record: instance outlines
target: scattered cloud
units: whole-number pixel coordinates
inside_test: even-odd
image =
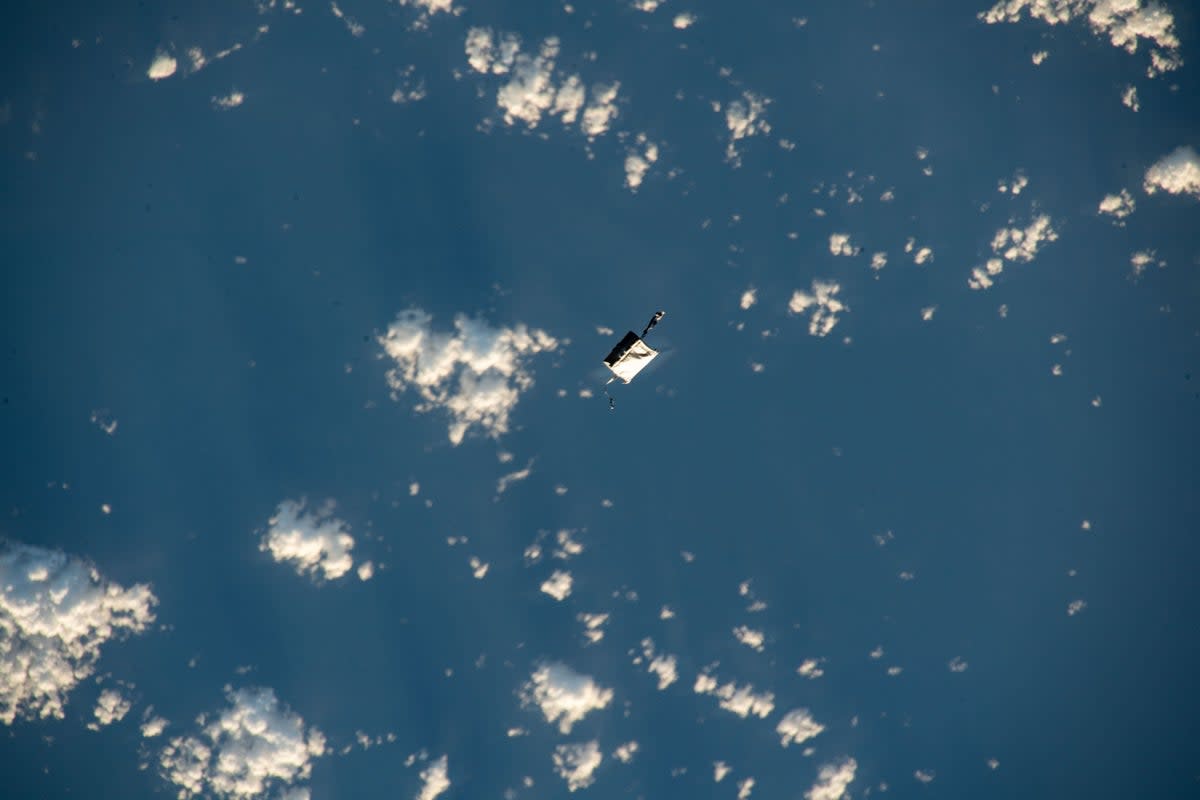
[[[823,337],[830,333],[840,319],[839,314],[851,310],[837,296],[841,290],[840,285],[833,281],[813,280],[811,293],[795,290],[789,304],[789,312],[793,314],[802,314],[811,308],[812,310],[809,322],[809,333],[814,336]]]
[[[594,644],[599,642],[604,638],[605,632],[604,627],[607,623],[610,615],[606,613],[584,613],[577,614],[576,619],[584,625],[584,638],[588,644]]]
[[[526,707],[533,706],[538,707],[548,724],[556,724],[563,735],[569,734],[573,726],[592,711],[606,708],[613,699],[613,691],[598,685],[591,677],[580,674],[561,662],[552,662],[538,667],[532,674],[529,681],[523,686],[519,694],[522,705]]]
[[[1058,236],[1049,216],[1044,214],[1035,217],[1026,228],[1016,227],[999,228],[991,243],[991,248],[996,257],[988,259],[983,266],[974,268],[967,282],[970,288],[978,290],[986,289],[994,284],[993,278],[1003,271],[1005,261],[1027,263],[1033,260],[1045,243],[1056,241]]]
[[[1192,147],[1182,146],[1153,164],[1145,173],[1143,187],[1146,194],[1154,194],[1160,189],[1172,194],[1186,193],[1200,199],[1200,157]]]
[[[877,272],[883,269],[887,263],[887,253],[883,251],[879,251],[872,254],[870,265],[871,269]]]
[[[156,53],[147,71],[147,77],[152,80],[159,81],[173,76],[177,72],[178,62],[167,50],[159,49]]]
[[[94,731],[123,719],[131,708],[131,702],[116,689],[105,688],[98,697],[97,703],[93,711],[94,721],[88,724],[88,728]]]
[[[78,683],[92,676],[104,645],[114,638],[144,631],[155,619],[153,608],[158,601],[147,584],[136,584],[127,589],[104,579],[95,568],[80,559],[56,551],[15,543],[4,543],[0,545],[0,722],[11,725],[18,717],[32,719],[63,718],[68,696]]]
[[[448,777],[448,758],[445,754],[428,764],[419,774],[423,785],[417,795],[416,800],[433,800],[451,788],[451,782]]]
[[[737,800],[747,800],[751,795],[756,782],[755,777],[749,776],[737,782]]]
[[[560,40],[553,36],[545,38],[534,55],[522,51],[521,39],[514,33],[495,33],[489,28],[474,27],[469,30],[465,42],[465,50],[470,66],[477,72],[504,77],[503,82],[497,92],[496,101],[506,125],[513,126],[521,122],[529,129],[537,128],[544,116],[557,116],[564,125],[580,124],[581,131],[591,139],[607,132],[617,113],[616,102],[620,83],[596,84],[592,87],[590,102],[581,78],[576,73],[562,77],[555,66],[560,50]]]
[[[832,233],[829,237],[829,250],[832,255],[839,256],[854,256],[858,254],[861,248],[856,247],[852,245],[850,234],[844,233]]]
[[[143,721],[140,727],[140,732],[143,738],[154,738],[161,735],[169,724],[168,720],[161,716],[153,714],[152,706],[146,710],[143,716]]]
[[[676,15],[673,20],[673,27],[679,30],[684,30],[694,25],[697,21],[697,16],[689,12],[685,12]]]
[[[741,97],[728,103],[724,111],[726,124],[729,131],[729,139],[726,150],[726,160],[735,167],[739,167],[741,163],[738,142],[757,135],[770,134],[771,126],[765,118],[766,107],[772,101],[755,93],[747,91]]]
[[[1118,194],[1108,194],[1099,202],[1098,213],[1107,215],[1113,218],[1113,225],[1124,226],[1124,220],[1135,212],[1136,206],[1133,196],[1125,189],[1121,189]]]
[[[159,754],[159,769],[163,777],[178,788],[178,796],[183,799],[209,795],[240,800],[259,797],[271,790],[285,791],[310,777],[313,759],[326,754],[325,737],[314,727],[307,727],[300,716],[279,703],[273,690],[268,688],[233,689],[227,686],[225,692],[228,705],[217,714],[201,716],[197,721],[199,730],[188,736],[172,738]]]
[[[965,672],[968,668],[968,662],[960,656],[956,656],[948,662],[948,669],[952,672],[958,673]]]
[[[1015,196],[1020,194],[1029,184],[1029,178],[1019,169],[1009,181],[1001,180],[998,184],[998,191],[1002,193],[1009,193]]]
[[[618,746],[613,753],[613,757],[624,763],[631,763],[639,748],[638,742],[634,741],[629,741]]]
[[[555,771],[565,781],[570,792],[589,787],[595,780],[594,774],[602,762],[603,758],[598,741],[594,740],[588,742],[556,745],[552,758]]]
[[[1136,113],[1140,110],[1140,103],[1137,88],[1132,85],[1127,85],[1122,91],[1121,98],[1122,104]]]
[[[755,693],[752,685],[748,684],[740,686],[733,682],[722,684],[710,673],[704,672],[697,675],[693,688],[695,694],[708,695],[718,698],[719,706],[743,718],[753,715],[765,719],[774,709],[774,694],[769,692]]]
[[[1048,51],[1044,50],[1034,52],[1031,56],[1031,60],[1034,65],[1037,66],[1041,65],[1049,55]]]
[[[781,736],[781,745],[785,748],[794,743],[798,745],[817,736],[825,730],[824,726],[816,722],[807,708],[797,708],[786,713],[776,727],[776,732]]]
[[[228,94],[223,96],[212,96],[211,103],[213,107],[219,110],[230,110],[241,106],[245,102],[245,97],[244,93],[235,89]]]
[[[1087,608],[1087,602],[1081,599],[1077,599],[1072,601],[1068,604],[1067,611],[1068,616],[1075,616]]]
[[[1179,52],[1180,44],[1174,30],[1174,19],[1169,10],[1155,0],[999,0],[990,10],[978,13],[978,18],[989,24],[1018,22],[1027,13],[1029,17],[1053,25],[1084,18],[1094,34],[1108,38],[1112,45],[1134,54],[1142,39],[1151,45],[1151,63],[1146,73],[1150,77],[1179,68],[1183,63]]]
[[[372,561],[365,561],[360,564],[357,569],[357,575],[362,582],[370,580],[374,576],[375,566]]]
[[[480,428],[486,435],[496,438],[508,431],[510,417],[522,394],[534,384],[527,362],[532,355],[556,350],[558,342],[543,331],[518,324],[511,328],[490,326],[486,321],[456,315],[453,333],[433,331],[431,315],[417,309],[409,309],[400,313],[378,342],[395,365],[386,373],[393,399],[412,388],[421,400],[414,409],[421,414],[438,408],[451,416],[448,433],[451,443],[457,447],[471,427]]]
[[[572,593],[573,578],[570,572],[563,570],[555,570],[540,586],[540,590],[560,602],[566,599]]]
[[[764,650],[765,637],[761,630],[752,629],[745,625],[741,625],[734,628],[732,632],[737,641],[759,653]]]
[[[337,18],[342,21],[349,33],[356,38],[361,37],[365,32],[365,27],[358,22],[354,17],[345,14],[336,2],[331,2],[330,7],[331,13]]]
[[[743,310],[748,310],[756,304],[757,300],[757,290],[751,286],[746,289],[742,294],[739,303],[740,308]]]
[[[722,761],[717,761],[713,763],[713,781],[719,783],[731,772],[732,768],[729,765]]]
[[[110,436],[115,435],[118,427],[118,422],[107,409],[98,409],[92,411],[90,415],[90,421],[102,430],[106,434]]]
[[[499,495],[503,494],[512,484],[526,479],[531,475],[531,471],[533,460],[531,459],[523,469],[510,472],[500,477],[497,481],[496,493]]]
[[[1160,268],[1166,266],[1166,261],[1157,261],[1157,254],[1154,249],[1133,252],[1130,257],[1131,271],[1131,277],[1136,280],[1142,276],[1148,266],[1156,262]]]
[[[657,688],[661,691],[667,688],[678,680],[677,660],[675,656],[670,654],[656,654],[654,643],[652,639],[647,637],[641,641],[642,655],[634,658],[634,663],[638,664],[644,661],[647,665],[647,671],[657,676]]]
[[[650,13],[654,12],[665,0],[631,0],[631,6],[635,9],[643,12]]]
[[[821,665],[825,659],[808,658],[796,670],[797,674],[808,679],[816,679],[824,676],[824,671]]]
[[[269,521],[269,527],[259,544],[259,550],[270,553],[277,563],[289,562],[299,575],[308,575],[315,579],[334,580],[341,577],[351,570],[354,561],[350,553],[354,546],[354,541],[345,522],[332,516],[336,504],[331,499],[315,512],[305,512],[306,500],[289,500],[280,502],[275,514]]]
[[[626,157],[624,165],[626,178],[625,185],[632,193],[637,191],[651,167],[658,159],[658,146],[653,142],[649,142],[645,134],[639,133],[635,139],[635,146],[628,151]]]
[[[914,778],[918,781],[924,784],[929,784],[936,778],[936,772],[932,770],[923,770],[919,769],[914,772]]]
[[[854,781],[858,763],[852,758],[847,757],[840,761],[828,763],[821,766],[818,772],[817,780],[805,795],[806,800],[839,800],[844,796],[847,786]]]

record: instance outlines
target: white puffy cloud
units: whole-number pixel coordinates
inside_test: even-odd
[[[632,0],[631,5],[634,9],[648,13],[654,12],[662,4],[664,0]]]
[[[765,636],[762,630],[752,629],[745,625],[740,625],[733,628],[733,635],[740,643],[758,652],[764,651]]]
[[[921,783],[926,784],[932,783],[936,776],[936,772],[932,770],[923,770],[919,769],[914,772],[914,778]]]
[[[825,659],[808,658],[796,670],[798,675],[811,679],[816,679],[824,676],[824,671],[821,665]]]
[[[1140,111],[1140,102],[1138,96],[1137,88],[1132,85],[1128,85],[1122,90],[1121,99],[1123,105],[1135,112]]]
[[[451,782],[448,777],[448,758],[445,754],[431,762],[420,773],[420,778],[423,784],[415,800],[433,800],[451,788]]]
[[[1099,202],[1098,212],[1109,216],[1113,218],[1113,225],[1124,226],[1124,220],[1134,212],[1136,208],[1135,200],[1126,189],[1121,189],[1118,194],[1108,194]]]
[[[801,744],[810,739],[814,738],[825,730],[824,726],[816,722],[807,708],[798,708],[790,711],[782,718],[776,727],[776,732],[781,736],[781,745],[786,748],[791,744]]]
[[[355,18],[346,14],[335,1],[330,3],[331,12],[337,18],[342,21],[349,33],[356,38],[362,36],[365,32],[365,27],[358,22]]]
[[[590,786],[594,781],[594,774],[603,760],[598,741],[594,740],[588,742],[557,745],[552,756],[554,767],[557,774],[564,779],[570,792]]]
[[[477,427],[495,438],[508,431],[510,415],[517,405],[521,394],[534,384],[527,362],[532,355],[556,350],[558,342],[544,331],[518,324],[511,328],[493,328],[485,321],[460,315],[455,316],[453,332],[433,331],[431,315],[417,309],[410,309],[400,313],[378,342],[395,365],[386,374],[394,398],[411,389],[421,398],[415,409],[423,414],[438,408],[450,416],[448,435],[452,444],[459,445],[470,428]]]
[[[88,724],[88,728],[92,730],[98,730],[124,718],[131,708],[131,702],[116,689],[105,688],[98,697],[97,703],[93,711],[94,721]]]
[[[607,133],[616,114],[619,83],[594,84],[589,101],[581,78],[574,74],[560,76],[555,65],[561,48],[559,38],[552,36],[545,38],[534,55],[521,51],[521,39],[513,33],[495,33],[489,28],[474,27],[468,31],[464,46],[469,65],[477,72],[505,77],[497,93],[496,100],[505,124],[512,126],[522,122],[529,129],[537,128],[544,116],[558,116],[564,125],[572,125],[578,120],[582,132],[591,139]]]
[[[829,238],[829,249],[831,254],[837,256],[853,256],[859,254],[860,248],[852,246],[850,234],[844,233],[832,233]]]
[[[1192,147],[1182,146],[1153,164],[1145,173],[1143,189],[1148,194],[1153,194],[1160,189],[1173,194],[1187,193],[1200,199],[1200,157]]]
[[[812,308],[809,324],[809,333],[814,336],[823,337],[830,333],[840,319],[839,314],[851,310],[837,297],[841,289],[840,285],[832,281],[813,280],[811,293],[800,290],[795,290],[789,302],[789,312],[793,314],[801,314]]]
[[[164,717],[153,714],[153,710],[150,706],[143,715],[143,721],[140,727],[141,735],[145,738],[154,738],[161,735],[165,730],[169,723]]]
[[[1067,611],[1068,616],[1074,616],[1086,609],[1087,605],[1086,601],[1081,599],[1077,599],[1072,601],[1068,604]]]
[[[631,740],[620,745],[613,751],[613,757],[624,763],[631,763],[639,748],[638,742]]]
[[[1019,21],[1023,15],[1054,25],[1082,18],[1096,35],[1107,37],[1112,45],[1134,54],[1137,50],[1141,39],[1151,44],[1151,63],[1147,71],[1148,77],[1179,68],[1183,63],[1179,53],[1180,44],[1174,30],[1174,19],[1169,10],[1155,0],[1000,0],[990,9],[977,15],[980,19],[990,24]]]
[[[738,791],[736,796],[737,800],[747,800],[751,795],[756,782],[755,777],[749,776],[738,782],[737,787]]]
[[[1027,263],[1033,260],[1045,243],[1056,241],[1058,236],[1048,215],[1043,214],[1036,217],[1024,228],[1014,226],[998,229],[991,243],[992,250],[996,257],[988,259],[983,266],[974,268],[968,280],[969,287],[977,290],[986,289],[994,284],[993,278],[1003,271],[1005,261]]]
[[[345,522],[332,516],[335,505],[331,499],[315,512],[305,512],[306,500],[283,500],[269,521],[269,527],[260,542],[259,549],[270,554],[277,563],[289,562],[299,574],[329,580],[340,578],[351,570],[354,561],[350,553],[354,546],[354,541]]]
[[[155,81],[163,80],[172,76],[176,73],[178,65],[177,61],[170,53],[165,50],[159,49],[156,53],[147,71],[147,77]]]
[[[742,310],[748,310],[756,304],[757,300],[757,290],[753,287],[748,287],[742,294],[740,300],[739,305]]]
[[[560,602],[567,598],[572,593],[573,578],[570,572],[563,570],[556,570],[540,585],[540,590]]]
[[[635,146],[628,151],[624,164],[626,177],[625,184],[632,192],[636,192],[653,164],[657,161],[659,153],[657,144],[648,140],[644,133],[639,133],[635,140]]]
[[[709,695],[718,698],[719,706],[743,718],[753,715],[765,719],[774,709],[774,695],[770,692],[755,693],[753,685],[747,684],[739,687],[734,681],[721,685],[716,677],[708,673],[699,673],[693,687],[695,694]]]
[[[958,673],[965,672],[968,668],[969,664],[966,660],[959,656],[957,656],[948,661],[948,669],[952,672]]]
[[[1015,196],[1020,194],[1027,186],[1029,182],[1028,177],[1022,172],[1018,170],[1010,181],[1001,180],[998,184],[998,191],[1002,193],[1010,193]]]
[[[307,727],[301,717],[279,703],[273,690],[268,688],[233,689],[227,686],[225,691],[228,705],[217,714],[201,716],[197,721],[198,729],[193,735],[171,738],[159,754],[159,769],[165,779],[176,786],[180,800],[200,796],[245,799],[259,797],[274,789],[281,794],[290,789],[307,790],[292,785],[310,778],[313,759],[326,753],[324,735],[314,727]]]
[[[211,101],[213,107],[219,110],[229,110],[240,106],[245,102],[245,97],[244,93],[235,89],[228,94],[223,96],[212,96]]]
[[[886,266],[887,262],[887,253],[884,251],[881,251],[873,253],[870,264],[871,269],[878,272]]]
[[[921,265],[933,260],[934,254],[932,248],[926,246],[924,247],[920,247],[914,254],[914,264]]]
[[[633,660],[635,664],[646,662],[648,671],[657,677],[657,688],[661,691],[667,688],[678,680],[677,658],[671,654],[656,654],[653,640],[647,637],[642,640],[642,656]]]
[[[582,612],[576,615],[576,619],[583,624],[585,641],[589,644],[594,644],[604,639],[604,627],[607,623],[609,619],[609,613],[598,613]]]
[[[855,778],[857,764],[854,758],[845,758],[840,761],[828,763],[820,767],[817,780],[805,795],[806,800],[840,800],[843,796],[847,787]]]
[[[592,711],[606,708],[613,699],[613,690],[599,686],[591,677],[576,672],[560,661],[539,666],[532,674],[529,681],[522,687],[519,696],[523,706],[533,706],[539,709],[548,723],[557,725],[560,733],[569,734],[573,726]]]
[[[432,17],[440,13],[455,15],[461,13],[461,8],[454,6],[452,0],[396,0],[402,6],[410,6],[418,9],[420,13],[415,24],[418,29],[427,27]]]
[[[684,30],[690,27],[696,23],[697,19],[695,14],[688,12],[683,12],[675,16],[673,20],[673,27],[679,30]]]
[[[772,128],[765,118],[766,106],[770,103],[770,99],[748,91],[743,93],[742,98],[732,101],[725,107],[725,118],[729,133],[729,139],[726,150],[726,160],[735,166],[740,166],[740,155],[736,146],[739,141],[761,134],[768,134]]]
[[[78,683],[92,675],[104,644],[117,637],[144,631],[154,620],[153,606],[158,602],[147,584],[135,584],[128,589],[103,579],[96,569],[83,561],[60,552],[16,543],[0,544],[0,722],[10,725],[18,718],[62,718],[68,696]]]

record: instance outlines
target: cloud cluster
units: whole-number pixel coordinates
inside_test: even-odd
[[[814,738],[825,730],[824,726],[814,720],[807,708],[797,708],[785,714],[776,727],[776,732],[781,736],[781,745],[786,748],[791,744],[801,744],[810,739]]]
[[[693,689],[696,694],[709,695],[718,698],[719,706],[743,718],[753,715],[764,719],[774,711],[774,695],[770,692],[755,693],[753,685],[748,684],[740,686],[733,682],[720,684],[716,677],[708,673],[702,673],[697,676]]]
[[[523,706],[538,708],[548,723],[557,724],[560,733],[569,734],[573,726],[592,711],[606,708],[613,699],[613,690],[599,686],[590,676],[579,674],[560,661],[539,666],[532,674],[529,681],[522,687],[519,695]]]
[[[1172,194],[1186,193],[1200,199],[1200,157],[1192,147],[1183,146],[1157,161],[1145,172],[1143,189],[1149,194],[1153,194],[1160,189]]]
[[[445,754],[432,762],[419,774],[422,782],[422,787],[417,796],[417,800],[433,800],[450,789],[451,783],[448,777],[448,758]]]
[[[652,639],[648,637],[641,640],[642,655],[634,659],[634,664],[647,663],[647,671],[657,676],[657,687],[660,691],[666,689],[678,680],[677,659],[673,654],[656,654],[654,643]]]
[[[603,758],[597,741],[593,740],[588,742],[556,745],[552,758],[556,773],[566,781],[568,790],[572,792],[590,786],[594,781],[594,774],[602,762]]]
[[[838,762],[828,763],[820,767],[817,780],[805,795],[806,800],[840,800],[843,796],[847,787],[854,780],[857,768],[857,764],[854,758],[845,758]]]
[[[636,192],[653,164],[657,161],[659,153],[657,144],[648,140],[644,133],[639,133],[635,138],[635,144],[627,153],[624,165],[626,177],[625,185],[632,192]]]
[[[96,569],[83,561],[60,552],[14,543],[0,545],[0,722],[10,725],[18,718],[62,718],[69,693],[81,682],[92,675],[104,644],[118,636],[143,632],[154,619],[153,608],[158,601],[147,584],[136,584],[127,589],[103,579]]]
[[[858,254],[861,249],[852,245],[850,235],[846,233],[832,233],[829,238],[829,249],[831,254],[837,256],[853,256]]]
[[[93,711],[94,720],[87,727],[92,730],[98,730],[124,718],[131,708],[131,702],[117,690],[110,688],[103,690],[97,699],[97,703]]]
[[[730,134],[726,150],[726,160],[736,167],[741,165],[740,154],[737,147],[738,142],[757,135],[765,135],[770,132],[771,126],[765,117],[766,107],[771,100],[748,91],[743,93],[742,97],[727,104],[725,111],[725,121]]]
[[[569,571],[561,570],[555,570],[540,586],[540,590],[551,597],[560,602],[566,599],[571,594],[573,585],[573,577]]]
[[[987,260],[984,266],[974,268],[968,280],[969,287],[976,290],[986,289],[994,284],[993,278],[1002,272],[1006,261],[1027,263],[1033,260],[1044,243],[1057,241],[1058,233],[1053,227],[1049,216],[1044,214],[1035,217],[1026,228],[1014,227],[1000,228],[994,236],[991,245],[994,257]]]
[[[1098,213],[1104,214],[1113,218],[1113,225],[1124,226],[1124,220],[1136,210],[1136,204],[1131,194],[1125,189],[1121,189],[1118,194],[1108,194],[1099,202]]]
[[[789,302],[788,311],[793,314],[802,314],[812,308],[809,324],[809,333],[814,336],[823,337],[829,334],[840,319],[839,314],[851,310],[837,296],[841,290],[840,285],[832,281],[813,280],[811,293],[800,290],[795,290]]]
[[[535,54],[523,52],[520,37],[513,33],[495,33],[491,28],[474,27],[468,30],[464,46],[469,65],[478,73],[503,76],[504,81],[498,90],[496,99],[505,124],[512,126],[522,122],[529,129],[536,128],[544,116],[559,117],[563,125],[579,124],[581,131],[591,139],[607,133],[617,113],[618,82],[592,85],[590,101],[580,76],[574,74],[561,76],[556,67],[560,46],[559,38],[552,36],[545,38]]]
[[[305,512],[306,500],[288,500],[279,503],[275,515],[269,519],[269,527],[260,542],[259,549],[270,554],[277,563],[289,562],[299,574],[332,581],[351,571],[353,564],[351,553],[355,543],[345,522],[332,516],[335,505],[332,499],[315,512]]]
[[[299,786],[301,795],[289,787],[310,777],[313,760],[326,753],[324,735],[314,727],[307,727],[301,717],[279,703],[273,690],[268,688],[233,689],[227,686],[225,690],[228,706],[212,717],[203,714],[197,721],[199,729],[195,734],[172,738],[159,754],[160,774],[176,787],[181,800],[198,796],[244,799],[259,797],[272,790],[285,797],[307,796],[307,791]]]
[[[410,309],[400,313],[378,342],[395,365],[386,374],[394,398],[411,389],[421,398],[415,409],[423,414],[438,409],[450,415],[449,438],[453,445],[459,445],[470,428],[477,427],[489,436],[498,437],[508,431],[510,415],[518,403],[521,394],[534,384],[527,362],[532,355],[556,350],[558,342],[542,330],[530,329],[523,325],[493,328],[485,321],[460,315],[455,316],[453,333],[433,331],[431,315],[418,309]]]
[[[1175,33],[1173,14],[1156,0],[1000,0],[990,10],[978,13],[978,18],[989,24],[1018,22],[1024,14],[1052,25],[1069,22],[1083,17],[1096,35],[1107,37],[1113,46],[1135,54],[1142,39],[1151,45],[1151,63],[1147,70],[1149,78],[1179,68],[1183,63],[1179,53],[1180,43]]]

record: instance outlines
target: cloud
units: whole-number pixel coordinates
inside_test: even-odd
[[[582,132],[591,139],[607,133],[617,113],[618,82],[593,85],[590,102],[581,78],[576,74],[561,76],[555,68],[560,49],[560,40],[553,36],[545,38],[534,56],[521,51],[521,39],[513,33],[495,33],[489,28],[474,27],[468,31],[464,46],[469,65],[477,72],[505,77],[497,92],[496,101],[506,125],[514,126],[521,122],[529,129],[537,128],[544,116],[559,117],[563,125],[572,125],[578,120]]]
[[[822,677],[824,672],[820,665],[824,662],[824,658],[820,659],[811,658],[805,660],[796,670],[798,675],[811,679],[816,679]]]
[[[968,668],[968,662],[960,656],[956,656],[948,662],[948,669],[952,672],[958,673],[965,672]]]
[[[1056,241],[1058,236],[1049,216],[1044,214],[1035,217],[1026,228],[1012,227],[998,229],[991,243],[991,248],[996,257],[988,259],[983,266],[974,268],[967,282],[970,288],[978,290],[986,289],[994,284],[993,278],[1003,271],[1005,261],[1027,263],[1032,261],[1045,243]]]
[[[573,578],[570,572],[563,570],[555,570],[540,586],[540,590],[560,602],[567,598],[572,593]]]
[[[533,462],[532,458],[523,469],[510,472],[502,476],[498,479],[496,489],[497,495],[503,494],[513,483],[527,479],[530,475]]]
[[[229,94],[222,96],[215,96],[211,98],[211,102],[214,108],[221,110],[229,110],[239,107],[244,103],[245,97],[243,92],[234,89]]]
[[[153,707],[148,707],[143,715],[143,721],[140,727],[140,731],[143,738],[154,738],[161,735],[169,724],[168,720],[161,716],[153,714]]]
[[[639,133],[635,140],[636,146],[628,151],[624,164],[626,177],[625,185],[632,192],[636,192],[653,164],[657,161],[659,152],[656,144],[647,140],[645,134]]]
[[[806,800],[840,800],[843,796],[848,785],[854,781],[857,767],[856,761],[852,758],[845,758],[838,762],[828,763],[820,767],[817,780],[805,795]]]
[[[666,689],[678,680],[677,660],[675,656],[670,654],[656,654],[655,647],[652,639],[648,637],[641,640],[642,656],[634,659],[634,664],[639,664],[644,660],[647,664],[647,671],[657,676],[657,687],[660,691]]]
[[[725,109],[725,119],[730,135],[726,150],[726,160],[738,168],[741,163],[737,142],[760,134],[764,135],[770,133],[771,127],[765,117],[766,107],[772,100],[748,91],[743,93],[742,98],[730,102]]]
[[[147,77],[155,81],[163,80],[172,76],[176,73],[178,65],[177,61],[170,53],[160,48],[156,53],[147,71]]]
[[[739,305],[742,310],[748,310],[756,304],[757,300],[757,290],[753,287],[748,287],[742,294],[740,300]]]
[[[107,688],[100,693],[97,703],[93,711],[94,721],[88,724],[88,728],[94,731],[123,719],[131,708],[131,702],[115,689]]]
[[[781,745],[786,748],[791,744],[801,744],[825,731],[825,727],[814,720],[807,708],[798,708],[790,711],[782,718],[775,729],[781,738]]]
[[[417,309],[410,309],[400,313],[378,342],[395,364],[386,375],[394,399],[411,388],[421,400],[414,409],[423,414],[439,408],[450,416],[449,439],[456,446],[461,443],[467,431],[475,426],[494,439],[508,431],[510,415],[517,405],[521,394],[535,384],[527,363],[531,356],[556,350],[558,342],[543,331],[518,324],[511,328],[493,328],[485,321],[456,315],[453,333],[433,331],[431,315]]]
[[[648,13],[652,13],[661,5],[664,0],[632,0],[631,5],[634,9]]]
[[[333,15],[343,22],[348,32],[353,36],[357,38],[362,36],[365,32],[365,27],[354,18],[345,14],[336,2],[330,2],[330,8]]]
[[[90,421],[101,429],[106,434],[110,436],[114,435],[118,427],[118,422],[107,409],[96,409],[91,412],[90,417]]]
[[[604,639],[604,627],[607,623],[609,619],[609,613],[596,613],[582,612],[576,615],[576,619],[584,625],[584,638],[588,644],[594,644]]]
[[[932,770],[923,770],[919,769],[914,772],[914,778],[918,781],[924,784],[929,784],[936,778],[936,772]]]
[[[351,570],[354,562],[350,553],[355,544],[345,522],[332,516],[335,505],[331,499],[314,513],[305,512],[306,500],[283,500],[277,508],[275,515],[269,520],[269,528],[260,542],[259,550],[270,553],[277,563],[290,562],[298,574],[326,580],[336,580]]]
[[[1024,14],[1053,26],[1084,17],[1095,35],[1107,37],[1112,45],[1134,54],[1137,50],[1141,39],[1151,44],[1151,63],[1147,71],[1148,77],[1179,68],[1183,63],[1179,53],[1180,44],[1174,30],[1174,20],[1170,11],[1154,0],[1000,0],[990,10],[978,13],[978,18],[990,24],[1018,22]]]
[[[1087,605],[1086,601],[1081,599],[1077,599],[1072,601],[1068,604],[1067,611],[1068,616],[1074,616],[1086,609]]]
[[[0,544],[0,722],[10,725],[18,718],[63,718],[68,696],[78,683],[92,676],[105,643],[131,633],[141,633],[155,619],[153,608],[158,601],[147,584],[136,584],[127,589],[102,578],[96,569],[80,559],[59,552],[16,543]]]
[[[273,690],[268,688],[233,689],[227,685],[225,692],[228,705],[217,714],[201,716],[197,721],[200,730],[189,736],[172,738],[160,752],[159,769],[165,779],[176,786],[181,800],[203,795],[237,799],[260,797],[270,790],[284,791],[310,777],[313,759],[326,753],[324,735],[314,727],[306,727],[302,718],[278,702]]]
[[[588,742],[556,745],[552,758],[556,773],[566,781],[570,793],[589,786],[594,782],[594,774],[603,759],[597,740],[593,740]]]
[[[631,740],[620,745],[615,749],[612,756],[623,763],[631,763],[639,748],[638,742]]]
[[[756,782],[754,777],[748,776],[738,782],[737,787],[738,791],[736,796],[738,800],[747,800],[751,795]]]
[[[1020,194],[1027,186],[1029,182],[1028,177],[1022,172],[1018,170],[1010,181],[1001,180],[998,184],[998,191],[1002,193],[1010,193],[1015,196]]]
[[[851,309],[836,297],[842,288],[834,281],[813,280],[811,294],[800,290],[795,290],[789,304],[789,312],[793,314],[803,314],[807,309],[812,308],[809,326],[810,335],[823,337],[830,333],[840,319],[839,314]]]
[[[710,695],[718,698],[720,707],[744,718],[752,715],[765,719],[774,709],[774,696],[771,692],[755,693],[752,685],[748,684],[739,686],[733,682],[720,685],[716,677],[708,673],[700,673],[696,679],[693,689],[696,694]]]
[[[883,251],[873,253],[870,264],[870,268],[875,271],[880,271],[887,265],[887,253]]]
[[[1136,208],[1135,200],[1126,189],[1121,189],[1119,194],[1108,194],[1099,202],[1098,213],[1105,214],[1113,218],[1113,225],[1124,226],[1124,220],[1134,212]]]
[[[860,248],[854,247],[851,242],[850,234],[844,233],[832,233],[829,238],[829,249],[831,254],[837,256],[855,256],[860,252]]]
[[[741,625],[734,628],[732,632],[735,638],[742,644],[758,652],[762,652],[764,649],[765,636],[761,630],[752,629],[745,625]]]
[[[679,30],[684,30],[690,27],[696,23],[697,19],[695,14],[689,12],[685,12],[676,15],[673,20],[673,27]]]
[[[1121,99],[1123,105],[1129,108],[1136,113],[1140,110],[1140,104],[1136,87],[1132,85],[1127,85],[1122,91]]]
[[[612,700],[614,691],[600,686],[589,676],[579,674],[561,662],[552,662],[538,667],[521,690],[519,696],[523,707],[536,706],[549,724],[556,724],[561,734],[569,734],[573,726],[592,711],[606,708]]]
[[[1145,173],[1143,189],[1148,194],[1153,194],[1160,189],[1173,194],[1187,193],[1200,199],[1200,157],[1192,147],[1182,146],[1153,164]]]
[[[418,792],[416,800],[434,800],[450,788],[451,782],[448,777],[448,759],[446,755],[442,755],[441,757],[429,763],[427,767],[419,773],[422,781],[422,789]]]

